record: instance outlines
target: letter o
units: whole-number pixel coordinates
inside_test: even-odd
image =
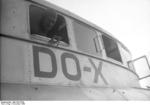
[[[61,57],[61,60],[63,73],[65,76],[66,77],[71,80],[77,81],[80,80],[81,76],[81,72],[80,68],[79,61],[75,55],[68,53],[63,53]],[[72,75],[67,72],[66,62],[66,58],[70,58],[74,60],[76,64],[77,72],[77,74],[76,75]]]

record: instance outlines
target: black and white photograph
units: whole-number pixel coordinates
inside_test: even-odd
[[[0,97],[1,105],[27,105],[25,101],[50,101],[150,101],[150,0],[0,0]]]

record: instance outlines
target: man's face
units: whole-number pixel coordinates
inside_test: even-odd
[[[44,23],[45,31],[48,31],[52,29],[56,21],[56,18],[48,16],[49,17],[45,18]]]

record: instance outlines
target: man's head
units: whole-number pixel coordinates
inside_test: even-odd
[[[44,13],[41,19],[40,26],[43,32],[44,31],[46,33],[52,29],[55,24],[56,20],[57,20],[57,16],[56,12],[51,10],[51,11]]]

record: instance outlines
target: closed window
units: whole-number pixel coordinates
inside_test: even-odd
[[[120,62],[122,62],[121,56],[119,51],[118,46],[116,42],[117,41],[115,41],[112,39],[106,36],[107,35],[102,35],[102,37],[105,49],[107,57],[109,57]]]
[[[96,48],[98,45],[96,47],[96,44],[98,44],[98,40],[95,40],[97,37],[96,31],[89,27],[81,23],[79,23],[75,21],[74,21],[73,25],[74,27],[75,38],[77,46],[77,47],[79,50],[84,52],[87,53],[94,55],[98,55],[100,53],[98,53]]]
[[[52,43],[62,41],[68,44],[69,44],[69,42],[67,30],[65,18],[61,15],[57,13],[57,12],[53,10],[48,8],[44,8],[32,5],[30,5],[30,31],[32,35],[38,35],[42,37],[40,38],[43,38],[52,39],[48,42],[54,42]]]

